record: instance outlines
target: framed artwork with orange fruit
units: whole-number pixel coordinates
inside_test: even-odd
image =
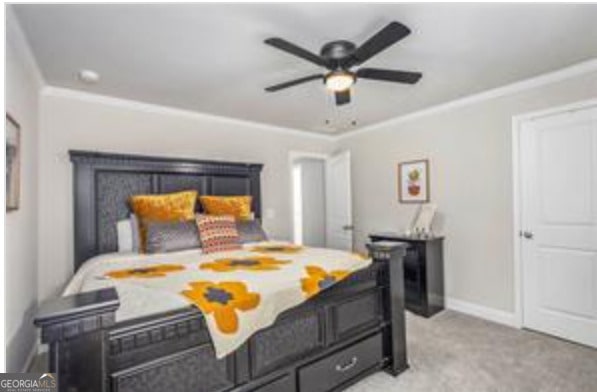
[[[403,162],[398,165],[398,185],[399,201],[402,203],[425,203],[430,201],[429,159]]]

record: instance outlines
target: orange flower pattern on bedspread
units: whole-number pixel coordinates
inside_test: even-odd
[[[328,249],[304,247],[286,242],[265,241],[246,245],[241,249],[206,254],[200,251],[188,251],[154,255],[125,256],[106,259],[106,263],[98,264],[90,263],[90,270],[85,272],[85,282],[79,282],[81,291],[112,286],[128,301],[119,310],[117,320],[154,314],[156,310],[160,312],[191,306],[202,312],[217,358],[223,358],[237,349],[259,330],[270,327],[280,314],[349,279],[350,274],[370,266],[372,260],[357,254]]]
[[[328,272],[318,266],[310,265],[305,268],[308,275],[308,277],[301,279],[301,285],[303,293],[309,298],[330,287],[347,277],[350,273],[349,271],[341,270],[336,270]]]
[[[279,270],[281,266],[291,263],[287,260],[279,260],[271,257],[263,256],[254,256],[256,257],[236,258],[230,258],[220,259],[210,262],[200,264],[200,269],[207,270],[211,270],[215,272],[227,272],[239,270],[250,271],[270,271]]]
[[[117,279],[140,278],[155,278],[164,277],[168,274],[185,270],[185,267],[181,265],[171,264],[159,264],[157,265],[151,265],[143,267],[109,271],[104,275],[107,277]]]
[[[227,334],[233,334],[237,332],[239,323],[237,311],[249,311],[258,307],[260,302],[260,295],[257,293],[249,292],[245,284],[241,282],[223,282],[215,283],[207,281],[197,281],[189,284],[190,290],[184,290],[181,294],[191,301],[205,314],[209,315],[213,314],[217,326],[220,332]]]
[[[250,249],[252,252],[261,253],[275,253],[292,254],[297,253],[303,250],[303,247],[299,245],[289,244],[281,244],[279,245],[259,245],[255,246]]]

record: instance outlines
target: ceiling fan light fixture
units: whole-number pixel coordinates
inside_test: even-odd
[[[344,91],[350,88],[355,82],[355,77],[352,73],[344,71],[334,71],[325,76],[325,82],[326,88],[334,92]]]
[[[266,87],[264,91],[273,92],[316,80],[323,81],[326,88],[334,96],[336,107],[351,103],[351,95],[355,92],[350,88],[360,79],[407,84],[416,84],[423,75],[419,72],[414,72],[398,70],[370,68],[360,68],[362,64],[401,40],[410,34],[410,29],[399,22],[392,21],[358,47],[354,43],[343,40],[338,40],[326,43],[322,48],[319,55],[298,46],[281,38],[270,38],[263,41],[268,45],[326,69],[325,73],[319,73]],[[352,72],[356,66],[358,69]]]

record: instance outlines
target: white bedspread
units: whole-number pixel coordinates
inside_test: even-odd
[[[120,321],[177,309],[194,304],[203,311],[216,353],[219,358],[232,352],[258,330],[270,326],[281,312],[294,307],[353,272],[369,266],[371,261],[352,253],[335,250],[316,248],[305,248],[295,253],[255,252],[255,246],[265,244],[247,244],[242,250],[209,254],[202,254],[200,250],[193,250],[154,255],[113,253],[96,257],[84,263],[65,289],[63,296],[108,287],[115,287],[119,295],[121,304],[115,318]],[[164,276],[154,277],[138,274],[153,266],[160,266]],[[122,276],[122,271],[141,269],[131,274]],[[229,295],[218,287],[232,287]],[[233,307],[224,309],[226,302]],[[250,265],[256,259],[260,264]]]

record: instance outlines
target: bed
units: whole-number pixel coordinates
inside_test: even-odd
[[[127,200],[132,194],[163,193],[192,189],[203,195],[251,195],[254,218],[261,219],[260,164],[205,161],[79,151],[70,151],[73,169],[75,233],[74,268],[77,273],[65,296],[48,301],[40,306],[35,323],[41,330],[41,342],[49,345],[49,370],[58,374],[60,391],[134,392],[139,391],[200,392],[248,391],[267,392],[320,392],[341,390],[372,373],[383,370],[395,376],[407,369],[402,258],[406,252],[403,244],[379,242],[369,245],[370,261],[343,280],[300,304],[284,311],[268,326],[259,330],[225,356],[217,356],[205,315],[194,306],[159,305],[137,314],[127,294],[107,283],[84,288],[84,271],[92,271],[117,249],[116,223],[128,214]],[[188,252],[175,257],[203,257],[198,253]],[[318,257],[332,250],[308,250]],[[123,315],[125,308],[134,310]]]

